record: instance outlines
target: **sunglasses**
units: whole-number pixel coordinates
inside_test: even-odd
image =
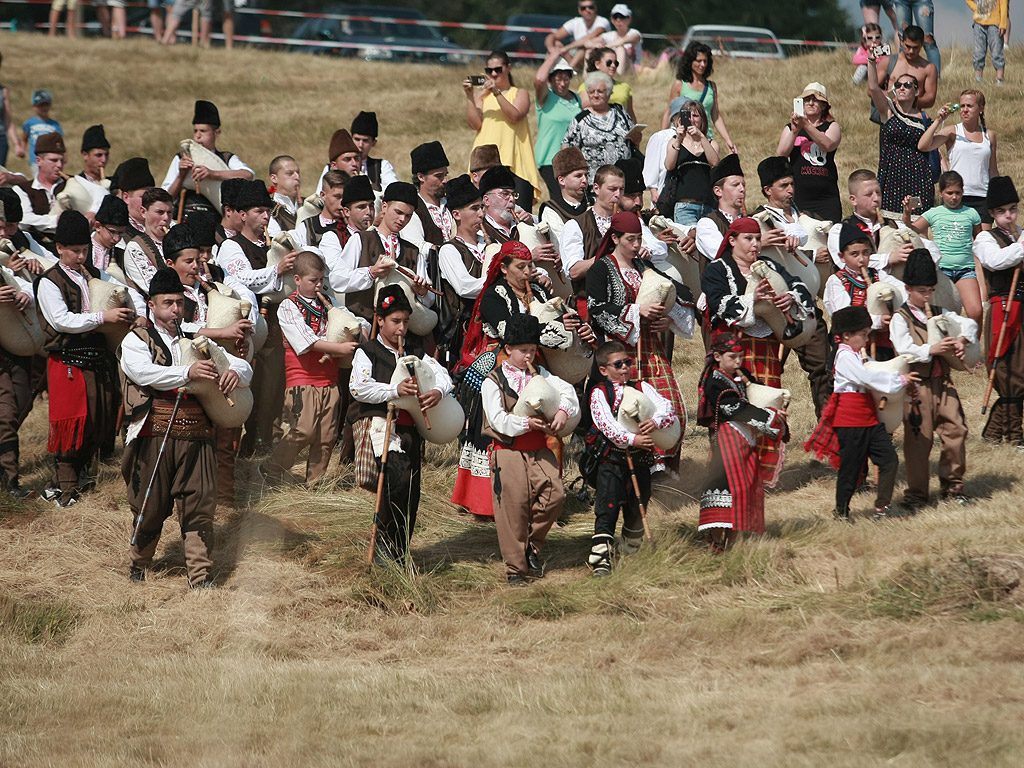
[[[499,74],[504,70],[504,65],[496,67],[484,67],[485,74]]]
[[[907,90],[914,89],[918,86],[911,82],[896,82],[893,87],[895,89],[905,89]]]
[[[634,359],[628,357],[621,360],[616,361],[607,363],[607,366],[619,370],[631,367],[634,363]]]
[[[880,41],[882,40],[882,36],[880,35],[866,35],[864,39],[871,41]]]
[[[614,60],[607,60],[603,62],[605,66],[612,67],[616,67],[620,64],[619,63],[618,61],[613,59]]]
[[[596,5],[590,4],[588,5],[582,5],[578,6],[579,10],[583,11],[584,10],[592,10],[596,9]]]

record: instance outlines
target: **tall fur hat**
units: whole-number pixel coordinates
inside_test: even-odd
[[[564,177],[577,170],[589,171],[589,167],[586,159],[579,147],[571,146],[562,149],[552,157],[552,167],[554,178]]]
[[[375,313],[379,318],[384,318],[396,311],[405,311],[411,313],[412,309],[411,305],[402,287],[398,285],[391,285],[382,288],[378,294],[375,307]]]
[[[506,323],[503,341],[504,345],[513,346],[523,344],[539,344],[540,338],[540,329],[539,320],[533,315],[526,313],[520,313],[511,316],[510,320]]]
[[[991,209],[1014,203],[1019,203],[1019,197],[1012,178],[1008,176],[998,176],[990,178],[986,200],[987,208]]]
[[[0,187],[0,216],[2,220],[8,223],[21,223],[23,216],[23,211],[20,199],[14,189],[9,187]]]
[[[355,152],[359,151],[354,142],[349,132],[343,128],[335,131],[330,140],[329,147],[328,160],[333,161],[342,154]]]
[[[353,203],[362,201],[369,202],[374,202],[375,198],[374,192],[369,177],[360,175],[351,178],[345,183],[342,201],[342,206],[349,207]]]
[[[644,192],[647,188],[643,178],[643,170],[642,163],[638,160],[634,158],[624,158],[616,161],[615,166],[619,168],[624,174],[624,194],[631,196]]]
[[[496,144],[486,144],[474,147],[471,153],[470,160],[470,173],[478,173],[484,171],[501,164],[500,151]]]
[[[730,176],[743,176],[738,154],[733,153],[725,156],[712,170],[710,175],[710,179],[712,186],[718,185],[721,181]]]
[[[239,189],[237,198],[233,207],[237,210],[243,211],[258,207],[265,207],[269,208],[273,206],[273,202],[270,196],[264,181],[260,179],[256,179],[251,181],[246,180],[243,187]]]
[[[213,247],[216,243],[216,228],[220,219],[215,213],[207,211],[195,211],[189,215],[185,223],[191,229],[196,247]]]
[[[106,225],[127,227],[129,222],[129,215],[127,205],[119,197],[112,195],[105,195],[95,216],[95,220],[100,223]]]
[[[157,270],[150,282],[149,291],[150,299],[161,294],[184,294],[184,287],[179,276],[175,270],[169,267],[163,267]],[[183,227],[180,224],[176,229]]]
[[[774,156],[763,159],[758,165],[757,170],[761,187],[770,187],[780,179],[793,176],[793,170],[789,163],[787,158]]]
[[[219,129],[221,124],[218,107],[211,102],[203,100],[196,100],[194,107],[194,114],[192,120],[192,124],[207,124]]]
[[[89,245],[91,238],[91,228],[88,221],[84,215],[74,210],[63,211],[58,220],[54,239],[57,244],[66,246]]]
[[[838,242],[840,253],[851,243],[861,241],[872,242],[870,235],[864,231],[853,222],[847,221],[841,225]]]
[[[479,186],[479,190],[482,196],[494,189],[515,189],[516,183],[516,177],[510,168],[507,166],[498,165],[486,171],[480,181]]]
[[[936,268],[930,252],[925,248],[918,248],[911,251],[907,258],[904,269],[902,280],[906,286],[936,286],[938,281]]]
[[[418,205],[419,199],[419,195],[414,185],[408,182],[396,181],[389,184],[384,191],[383,198],[383,202],[402,202],[407,204],[415,209]]]
[[[872,320],[866,306],[849,306],[838,310],[831,316],[831,335],[840,338],[845,333],[853,333],[872,327]]]
[[[162,243],[163,254],[166,259],[171,260],[179,253],[184,250],[193,249],[198,249],[198,245],[194,228],[187,223],[183,223],[172,227],[166,234]]]
[[[155,181],[150,169],[148,159],[141,157],[133,157],[120,163],[111,177],[111,191],[132,192],[139,189],[147,189],[155,186]]]
[[[468,174],[464,174],[448,181],[446,189],[447,207],[451,210],[457,210],[465,207],[482,198],[480,191],[473,183]]]
[[[377,117],[375,112],[361,111],[353,120],[350,129],[351,134],[356,134],[370,137],[375,139],[378,137],[379,127]]]
[[[450,163],[440,142],[434,141],[422,144],[413,149],[410,154],[411,162],[411,171],[413,176],[419,173],[425,173],[440,168],[449,166]]]
[[[81,150],[83,152],[87,152],[93,149],[110,149],[110,144],[105,135],[103,124],[90,126],[86,129],[83,135]]]

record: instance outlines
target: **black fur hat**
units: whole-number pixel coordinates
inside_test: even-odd
[[[712,186],[718,185],[724,179],[730,176],[742,176],[744,175],[740,165],[739,156],[734,153],[725,156],[711,171],[710,179]]]
[[[986,200],[987,208],[991,209],[1014,203],[1019,203],[1019,197],[1012,178],[1008,176],[998,176],[990,178]]]
[[[786,158],[775,156],[763,159],[759,164],[757,170],[761,187],[770,187],[780,179],[793,176],[793,170]]]
[[[83,152],[87,152],[93,149],[110,149],[110,145],[105,135],[103,124],[88,126],[83,135],[81,150]]]
[[[480,179],[479,188],[481,195],[486,194],[494,189],[515,189],[516,185],[516,177],[512,171],[508,166],[498,165],[487,170]]]
[[[188,223],[183,223],[175,226],[170,229],[165,236],[162,242],[162,248],[164,257],[170,261],[179,253],[184,250],[193,249],[198,249],[199,246],[197,242],[195,230]]]
[[[350,133],[354,135],[357,134],[365,136],[369,136],[375,139],[377,138],[379,129],[377,117],[375,112],[360,111],[358,115],[353,119],[350,129]]]
[[[392,285],[381,288],[377,296],[375,308],[375,313],[379,318],[384,318],[396,311],[405,311],[411,313],[412,309],[411,305],[402,287],[398,285]]]
[[[194,108],[194,114],[192,120],[192,124],[207,124],[215,127],[220,127],[221,123],[218,108],[212,102],[201,100],[196,100]]]
[[[88,245],[91,239],[91,228],[87,218],[82,214],[73,210],[69,210],[62,213],[58,220],[54,239],[57,244],[69,246]]]
[[[935,286],[937,282],[937,271],[930,252],[924,248],[918,248],[911,251],[905,264],[902,280],[906,286]]]
[[[449,210],[458,210],[480,200],[482,196],[468,174],[464,174],[448,181],[446,188],[447,206]]]
[[[411,151],[411,171],[413,176],[419,173],[424,173],[450,165],[442,145],[439,141],[432,141],[418,146]]]
[[[415,209],[418,205],[419,197],[417,190],[411,183],[399,181],[396,181],[389,184],[384,191],[383,198],[383,202],[403,202]]]
[[[352,177],[345,183],[342,201],[342,206],[349,207],[353,203],[362,201],[367,202],[374,202],[375,198],[374,192],[369,177],[360,175]]]
[[[140,157],[134,157],[122,162],[117,168],[111,178],[111,191],[116,190],[124,192],[131,192],[135,190],[155,187],[155,181],[150,169],[148,159]]]
[[[251,181],[245,181],[244,186],[239,189],[233,206],[236,210],[243,211],[258,207],[272,208],[273,202],[268,192],[265,182],[259,178]]]
[[[215,213],[204,211],[195,211],[189,215],[185,223],[191,230],[195,247],[213,247],[216,243],[216,228],[220,219]]]
[[[645,191],[646,187],[643,177],[643,167],[641,162],[634,158],[624,158],[616,161],[615,166],[623,171],[625,179],[624,193],[631,196]]]
[[[21,223],[23,216],[23,211],[20,199],[14,189],[9,187],[0,187],[0,205],[2,205],[2,210],[0,214],[5,222],[12,223]]]
[[[104,225],[127,227],[129,223],[129,215],[127,206],[120,198],[113,195],[106,195],[95,215],[95,220]]]
[[[849,306],[838,310],[831,316],[831,334],[841,339],[843,333],[854,333],[872,327],[872,320],[866,306]]]
[[[838,242],[840,253],[851,243],[861,241],[872,242],[871,236],[865,232],[853,222],[847,221],[842,224],[840,229]]]
[[[513,346],[523,344],[539,344],[540,338],[540,329],[539,320],[531,314],[521,313],[512,316],[505,326],[505,331],[503,341],[504,345]]]
[[[179,276],[175,270],[169,267],[163,267],[158,270],[150,281],[149,292],[150,299],[161,294],[184,294],[184,288]]]

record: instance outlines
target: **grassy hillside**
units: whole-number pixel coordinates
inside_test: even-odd
[[[793,441],[779,487],[767,497],[768,534],[719,557],[709,555],[696,533],[696,504],[708,448],[705,430],[687,430],[682,482],[658,487],[649,513],[657,545],[623,560],[614,575],[598,583],[583,566],[593,524],[591,510],[574,498],[546,553],[550,575],[525,590],[506,589],[494,530],[458,515],[447,501],[454,473],[455,449],[431,450],[413,553],[416,572],[362,572],[373,500],[335,467],[319,489],[261,493],[252,464],[240,461],[239,508],[217,510],[216,590],[191,593],[184,586],[181,543],[169,521],[155,571],[143,586],[126,581],[129,516],[118,466],[103,466],[99,491],[71,509],[0,499],[0,766],[264,766],[695,765],[712,766],[1019,765],[1024,747],[1023,609],[1024,517],[1018,497],[1024,454],[981,444],[983,376],[957,378],[972,433],[968,445],[970,508],[941,504],[903,522],[835,524],[830,517],[834,473],[798,449],[814,423],[806,382],[791,365]],[[41,37],[0,36],[16,117],[24,120],[31,89],[47,86],[55,96],[54,115],[76,139],[91,122],[105,123],[115,162],[137,153],[151,157],[158,180],[187,129],[195,97],[217,101],[225,123],[222,143],[262,172],[274,155],[288,151],[300,160],[310,190],[325,159],[327,138],[361,109],[377,109],[383,128],[379,151],[407,175],[409,150],[421,141],[440,138],[455,168],[465,167],[472,136],[464,123],[461,71],[237,51],[165,50],[144,41],[46,45]],[[812,79],[828,84],[845,136],[838,157],[841,173],[877,163],[876,133],[867,121],[866,96],[851,89],[847,56],[823,54],[779,63],[717,63],[724,113],[751,177],[758,160],[772,152],[794,96]],[[989,90],[988,124],[1000,133],[1001,170],[1024,179],[1020,150],[1021,76],[1014,48],[1004,88]],[[50,470],[45,450],[46,403],[41,399],[22,432],[24,483],[40,487]],[[657,125],[672,76],[656,71],[635,83],[640,120]],[[692,410],[702,349],[697,341],[677,344],[676,369]],[[949,101],[972,80],[968,51],[950,54],[939,97]],[[854,503],[862,516],[872,499],[861,494]]]

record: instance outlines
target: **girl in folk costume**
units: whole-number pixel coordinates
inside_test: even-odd
[[[868,285],[880,281],[890,284],[901,299],[905,300],[905,291],[902,282],[888,274],[868,266],[874,246],[870,236],[854,223],[847,221],[841,224],[839,236],[839,258],[844,266],[826,281],[823,297],[824,306],[830,316],[846,306],[866,306]],[[870,341],[876,351],[875,359],[888,360],[894,356],[888,330],[892,312],[882,315],[872,315],[872,330]]]
[[[117,384],[113,374],[116,365],[98,328],[105,323],[127,323],[135,320],[135,311],[127,308],[110,309],[103,312],[90,311],[89,278],[111,279],[88,263],[90,236],[89,221],[77,211],[66,211],[59,217],[55,237],[60,262],[43,273],[35,285],[45,340],[44,350],[49,356],[47,374],[49,397],[49,452],[55,454],[55,471],[51,486],[44,491],[45,497],[63,507],[74,505],[79,499],[80,476],[87,471],[111,420],[117,417]]]
[[[1024,280],[1020,279],[1021,265],[1024,258],[1024,233],[1017,224],[1019,196],[1011,178],[1004,176],[991,178],[987,196],[987,204],[994,223],[991,229],[980,233],[975,240],[974,251],[984,270],[991,308],[989,320],[990,328],[987,365],[994,374],[992,380],[997,396],[982,434],[983,439],[989,442],[1005,442],[1024,447],[1024,345],[1021,341],[1021,310],[1024,299]]]
[[[480,390],[482,382],[507,357],[501,344],[512,317],[527,313],[531,298],[544,303],[551,297],[548,291],[533,279],[535,271],[530,249],[519,241],[509,241],[503,245],[490,263],[484,284],[475,303],[462,351],[462,356],[454,373],[461,378],[458,397],[467,415],[467,426],[460,438],[461,450],[458,475],[452,496],[452,502],[466,508],[476,516],[493,517],[488,459],[491,437],[482,434],[483,418]],[[550,321],[540,326],[540,356],[543,347],[566,349],[573,343],[572,332],[576,331],[582,339],[589,342],[594,338],[591,329],[575,316],[569,316],[560,321]],[[550,437],[549,446],[560,457],[561,447],[558,438]]]
[[[669,330],[686,338],[692,337],[694,326],[693,298],[685,287],[677,286],[679,301],[668,307],[660,303],[640,305],[636,302],[644,271],[653,267],[641,257],[643,233],[640,218],[634,212],[620,212],[613,216],[608,230],[601,242],[593,265],[588,271],[586,277],[588,312],[595,325],[605,337],[618,340],[628,348],[637,347],[637,358],[629,373],[629,379],[649,382],[670,404],[685,426],[685,403],[660,340],[660,334]],[[671,455],[673,463],[678,462],[678,447],[668,454],[658,450],[659,460]],[[660,460],[653,470],[665,469]]]
[[[782,443],[788,440],[787,411],[753,406],[747,401],[747,384],[754,379],[743,365],[746,350],[737,334],[722,331],[713,338],[699,385],[698,424],[708,427],[711,447],[706,479],[700,500],[699,531],[707,531],[709,546],[719,552],[731,546],[742,532],[764,533],[764,484],[774,487],[783,463]]]
[[[890,436],[879,420],[875,404],[869,389],[892,395],[912,382],[920,381],[917,373],[902,374],[870,370],[864,367],[862,353],[868,343],[872,318],[865,307],[845,307],[832,316],[832,342],[837,347],[834,358],[834,391],[817,427],[804,446],[805,451],[814,451],[819,460],[826,457],[837,471],[835,517],[850,522],[849,504],[868,459],[872,460],[879,469],[874,515],[876,519],[888,516],[900,516],[902,512],[889,508],[899,461]]]
[[[706,267],[702,278],[705,306],[705,320],[712,333],[730,330],[736,333],[750,367],[758,379],[768,386],[780,387],[782,368],[780,342],[775,339],[769,324],[754,313],[754,305],[756,300],[770,300],[797,323],[813,316],[814,300],[805,284],[788,273],[782,266],[767,258],[760,259],[773,267],[786,282],[790,290],[783,295],[775,295],[767,279],[760,280],[753,294],[745,294],[751,265],[759,259],[761,233],[759,223],[751,218],[743,217],[733,221],[726,233],[715,260]]]

